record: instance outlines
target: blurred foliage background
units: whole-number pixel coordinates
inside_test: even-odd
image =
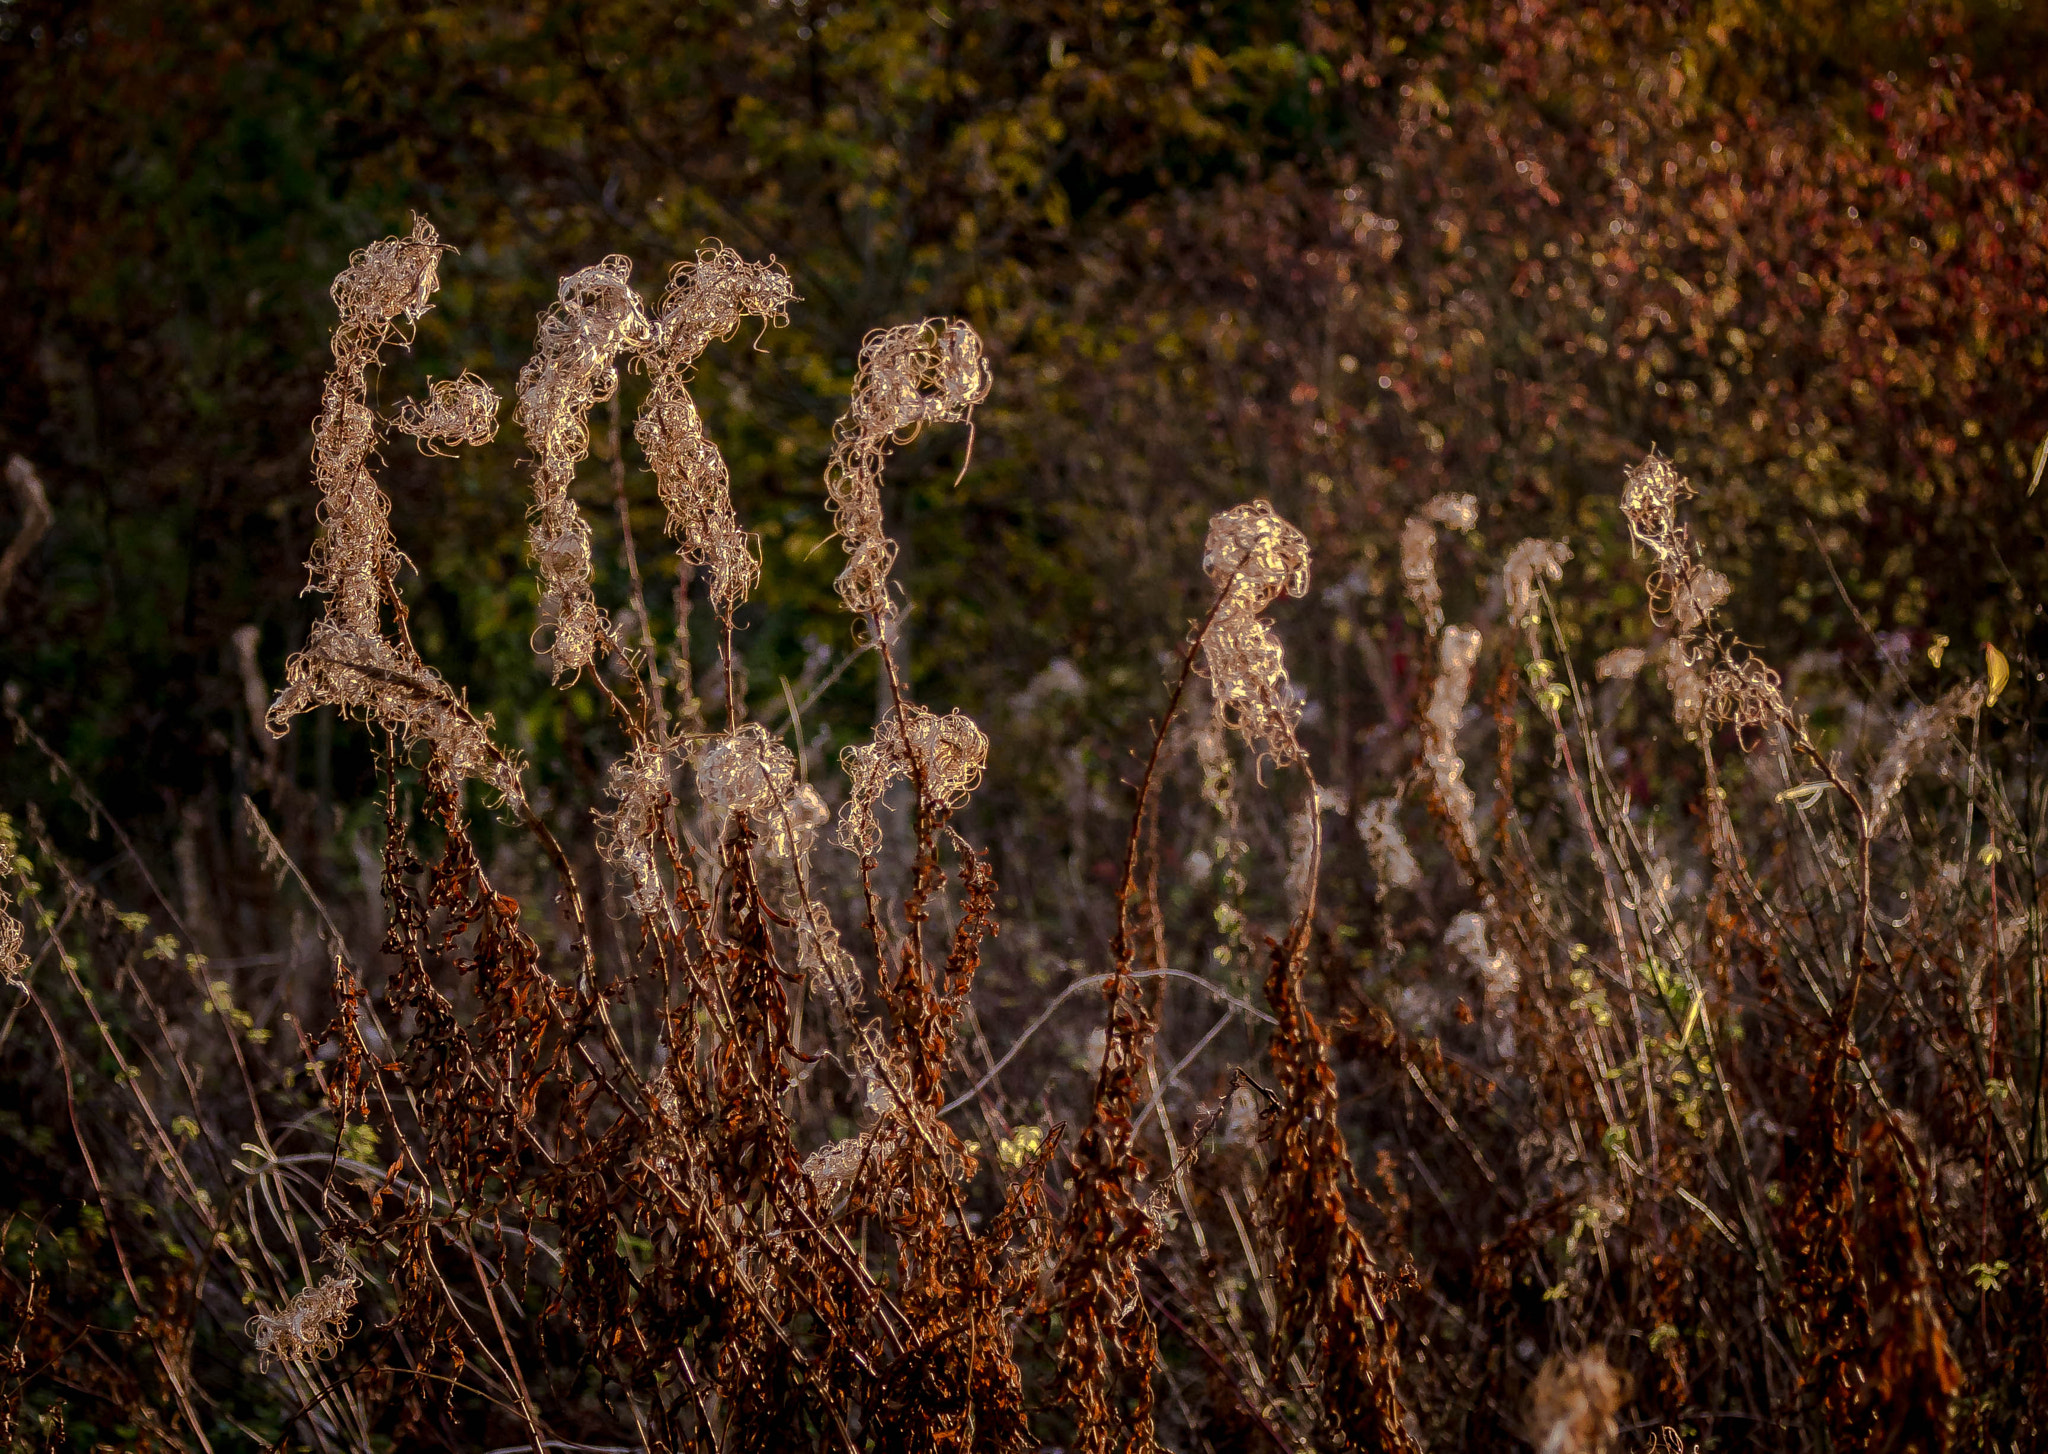
[[[1823,543],[1878,629],[1973,639],[2002,587],[2032,595],[2045,563],[2026,473],[2040,429],[2048,259],[2034,83],[2048,54],[2048,13],[2006,0],[1541,4],[954,4],[144,5],[7,0],[0,8],[5,185],[0,191],[0,448],[38,464],[57,520],[2,602],[8,689],[121,814],[165,826],[196,805],[222,821],[253,744],[230,636],[253,622],[268,684],[312,617],[301,566],[315,525],[306,456],[331,314],[324,287],[353,249],[424,212],[461,251],[408,363],[381,381],[385,407],[467,367],[508,394],[555,276],[617,250],[648,288],[707,236],[789,265],[803,299],[788,330],[708,358],[697,389],[769,568],[746,642],[756,699],[850,634],[831,604],[819,468],[865,331],[922,314],[963,313],[991,340],[998,381],[963,485],[955,439],[905,462],[891,503],[915,599],[912,658],[924,698],[997,714],[1058,657],[1089,689],[1062,731],[1120,754],[1189,610],[1197,534],[1212,509],[1260,494],[1313,531],[1321,595],[1291,623],[1317,745],[1343,785],[1376,718],[1398,702],[1408,625],[1387,577],[1391,534],[1415,502],[1448,487],[1480,496],[1475,563],[1525,533],[1571,537],[1595,587],[1571,606],[1601,648],[1645,631],[1610,500],[1620,464],[1657,444],[1702,485],[1710,549],[1737,577],[1737,619],[1767,644],[1838,645],[1855,635],[1814,555]],[[424,647],[546,763],[595,762],[531,651],[519,441],[513,432],[453,463],[385,447]],[[363,745],[323,728],[288,746],[294,774],[342,801],[367,782]],[[649,476],[630,473],[643,553],[671,584]],[[998,761],[1004,801],[1027,801],[1043,752]],[[616,537],[608,471],[586,467],[587,508]],[[838,689],[858,708],[873,679],[854,669]],[[1998,559],[2010,580],[1949,566]]]

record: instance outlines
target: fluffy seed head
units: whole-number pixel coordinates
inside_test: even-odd
[[[1442,941],[1445,947],[1459,957],[1480,978],[1486,1003],[1490,1008],[1499,1006],[1519,985],[1519,975],[1512,961],[1505,953],[1492,949],[1489,945],[1485,918],[1477,912],[1467,911],[1455,916]]]
[[[1598,680],[1631,680],[1641,672],[1648,659],[1648,654],[1643,648],[1625,647],[1606,652],[1595,663],[1595,675]]]
[[[0,981],[18,985],[26,971],[27,963],[23,950],[23,930],[11,911],[13,902],[4,886],[0,886]]]
[[[1436,530],[1429,521],[1420,516],[1412,516],[1405,521],[1399,540],[1401,571],[1405,592],[1421,614],[1425,630],[1432,635],[1440,631],[1443,624],[1442,595],[1436,569]]]
[[[862,983],[858,966],[842,944],[837,930],[823,904],[813,902],[805,906],[797,922],[798,967],[801,972],[824,985],[828,1008],[835,1023],[844,1028],[862,1001]]]
[[[721,452],[707,436],[687,382],[692,367],[711,342],[731,338],[747,316],[778,326],[787,323],[787,309],[794,296],[787,272],[774,262],[750,264],[729,248],[707,244],[693,261],[675,265],[644,358],[651,388],[633,430],[655,476],[669,534],[677,540],[683,560],[707,570],[711,601],[720,614],[729,614],[759,582],[759,563],[749,536],[740,527],[731,500],[728,471]]]
[[[1299,599],[1308,591],[1311,558],[1308,543],[1301,531],[1275,513],[1266,500],[1255,500],[1212,516],[1204,547],[1201,567],[1218,589],[1242,600],[1251,611],[1263,610],[1282,594]]]
[[[425,404],[407,400],[401,405],[392,427],[414,438],[422,454],[447,457],[457,445],[481,446],[495,439],[500,399],[484,380],[468,371],[458,378],[433,382]]]
[[[669,767],[667,754],[651,743],[634,749],[613,763],[607,774],[607,792],[617,806],[609,813],[599,815],[598,851],[602,859],[626,881],[628,902],[642,915],[656,914],[665,899],[665,888],[659,873],[657,852],[662,810],[669,798]]]
[[[250,1319],[246,1327],[265,1366],[271,1362],[304,1363],[336,1357],[346,1337],[356,1300],[358,1281],[353,1275],[328,1276],[316,1287],[305,1288],[276,1314],[257,1314]]]
[[[1366,848],[1380,892],[1389,887],[1410,887],[1420,879],[1419,867],[1396,818],[1400,800],[1395,796],[1369,801],[1359,812],[1357,828]]]
[[[1470,494],[1444,493],[1434,497],[1423,507],[1422,514],[1428,519],[1448,529],[1468,531],[1474,528],[1477,520],[1477,508],[1476,497]]]
[[[588,411],[613,396],[618,386],[617,357],[645,349],[653,340],[653,327],[629,283],[631,260],[615,255],[560,279],[557,302],[539,317],[534,355],[520,373],[515,417],[534,453],[534,503],[529,515],[529,540],[541,586],[541,620],[535,646],[545,640],[556,680],[579,673],[593,661],[609,636],[609,623],[592,595],[588,527],[570,494],[577,464],[589,454]]]
[[[283,736],[294,716],[325,705],[384,725],[410,747],[426,742],[440,762],[459,777],[484,779],[510,802],[521,797],[516,759],[492,747],[488,714],[478,714],[408,646],[384,635],[382,610],[402,605],[395,578],[404,562],[389,527],[390,503],[368,469],[376,439],[375,420],[367,401],[367,374],[387,345],[427,309],[438,282],[438,261],[444,249],[431,225],[416,215],[410,237],[385,239],[356,253],[330,290],[341,316],[331,340],[334,365],[323,384],[322,409],[314,424],[313,470],[320,495],[320,531],[308,560],[309,590],[328,596],[326,611],[310,632],[307,647],[287,661],[285,684],[265,720],[272,735]],[[397,427],[418,423],[437,444],[474,441],[497,406],[487,387],[467,375],[433,387],[427,404],[402,407]]]
[[[1464,765],[1455,743],[1469,695],[1473,670],[1481,643],[1480,633],[1468,627],[1454,626],[1444,632],[1439,649],[1439,669],[1420,726],[1424,765],[1430,774],[1440,808],[1446,814],[1469,850],[1476,854],[1478,846],[1477,831],[1473,817],[1475,798],[1463,778]]]
[[[1595,1349],[1571,1358],[1555,1355],[1546,1360],[1528,1389],[1524,1403],[1524,1436],[1540,1454],[1608,1454],[1619,1442],[1620,1428],[1615,1415],[1631,1394],[1630,1376],[1611,1367],[1602,1351]]]
[[[1306,539],[1296,527],[1275,514],[1265,500],[1256,500],[1213,516],[1203,552],[1203,568],[1222,595],[1201,647],[1217,720],[1242,733],[1258,752],[1282,764],[1297,760],[1302,753],[1295,736],[1301,706],[1290,685],[1280,641],[1258,613],[1283,594],[1299,597],[1307,592],[1311,556]]]
[[[1533,625],[1537,617],[1541,581],[1561,582],[1563,565],[1572,558],[1572,551],[1564,543],[1535,539],[1524,539],[1511,552],[1501,572],[1510,622],[1518,626]]]
[[[1778,674],[1713,626],[1713,612],[1729,598],[1731,586],[1724,574],[1707,567],[1686,526],[1677,519],[1677,506],[1695,492],[1669,461],[1655,451],[1627,473],[1620,502],[1634,542],[1657,562],[1646,584],[1653,620],[1673,630],[1663,673],[1673,693],[1675,716],[1689,737],[1724,724],[1733,725],[1746,745],[1764,728],[1788,717]]]
[[[841,846],[865,859],[880,850],[881,830],[874,809],[892,782],[907,780],[917,785],[922,812],[937,818],[962,807],[980,780],[987,761],[988,739],[972,721],[957,710],[941,717],[915,704],[905,704],[900,711],[892,710],[877,725],[873,743],[850,746],[841,752],[841,765],[849,779],[849,792],[835,835]]]
[[[918,323],[872,332],[864,342],[848,411],[834,427],[834,448],[824,476],[830,505],[848,561],[834,585],[849,610],[885,629],[898,613],[887,586],[896,551],[885,533],[880,489],[891,448],[910,443],[927,424],[969,422],[974,407],[986,398],[991,382],[979,335],[963,320],[928,319]]]
[[[1907,779],[1962,719],[1982,709],[1987,691],[1983,683],[1975,682],[1952,689],[1930,706],[1910,706],[1896,734],[1869,780],[1870,818],[1874,828],[1881,825]]]

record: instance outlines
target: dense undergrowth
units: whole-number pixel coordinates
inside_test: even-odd
[[[882,507],[890,456],[941,426],[971,428],[993,379],[974,328],[941,318],[869,334],[824,474],[851,633],[772,686],[749,681],[735,641],[763,561],[690,390],[707,347],[773,348],[795,293],[781,269],[710,245],[643,295],[618,256],[565,275],[512,392],[527,459],[533,641],[603,775],[542,774],[414,641],[380,454],[409,435],[428,456],[481,447],[503,412],[493,380],[410,378],[400,354],[455,259],[424,221],[357,254],[331,292],[340,316],[313,441],[321,527],[308,568],[324,607],[273,696],[250,638],[239,834],[266,876],[198,900],[154,868],[14,701],[11,725],[67,798],[7,817],[6,1131],[26,1187],[5,1224],[4,1419],[11,1448],[582,1449],[1916,1449],[2033,1447],[2047,1395],[2044,1046],[2040,673],[2024,653],[1869,631],[1866,651],[1769,661],[1727,629],[1728,582],[1694,536],[1682,473],[1654,449],[1612,478],[1604,532],[1629,541],[1649,606],[1637,645],[1585,659],[1566,603],[1582,585],[1570,541],[1526,540],[1490,559],[1471,494],[1434,495],[1399,532],[1404,662],[1380,664],[1384,715],[1340,766],[1315,762],[1278,625],[1314,578],[1309,537],[1258,500],[1209,521],[1180,646],[1161,661],[1150,725],[1106,791],[1077,773],[1074,814],[1122,821],[1110,854],[1010,837],[971,801],[992,754],[1037,750],[1081,688],[1059,662],[1011,706],[1020,744],[915,700],[897,653],[918,606]],[[626,493],[629,427],[683,568],[672,620],[709,610],[709,662],[648,603]],[[330,820],[277,746],[323,722],[375,752],[377,793]],[[200,907],[226,897],[283,929],[270,956],[228,963]],[[816,720],[830,683],[857,669],[876,683],[871,726]],[[1008,923],[998,863],[1071,916]],[[594,562],[589,501],[616,503],[621,559]],[[314,860],[354,833],[355,893]],[[1358,590],[1335,604],[1366,642]]]

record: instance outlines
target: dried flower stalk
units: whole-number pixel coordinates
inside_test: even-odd
[[[314,474],[321,493],[321,528],[308,561],[310,591],[328,596],[327,608],[309,634],[308,645],[287,662],[285,685],[265,719],[272,735],[282,737],[295,716],[323,705],[360,715],[396,734],[407,746],[424,741],[440,762],[457,776],[485,780],[509,801],[521,798],[516,759],[490,742],[490,716],[477,714],[413,649],[403,629],[404,609],[395,576],[405,561],[389,528],[390,504],[367,466],[376,441],[375,420],[368,404],[367,375],[386,345],[401,340],[427,309],[438,286],[438,262],[445,248],[431,224],[416,215],[410,236],[387,238],[356,253],[329,290],[341,316],[331,341],[334,364],[323,385],[323,407],[314,424]],[[432,425],[460,425],[471,439],[480,431],[481,399],[459,379],[432,390],[428,407],[400,417],[427,427],[437,393],[457,413]],[[387,604],[399,619],[398,639],[386,636],[381,615]],[[436,443],[458,442],[452,434],[430,433]]]
[[[1407,518],[1400,537],[1400,562],[1405,591],[1421,613],[1426,631],[1433,636],[1443,628],[1442,596],[1436,568],[1437,525],[1468,531],[1477,522],[1476,498],[1468,494],[1446,494],[1433,497],[1417,515]]]
[[[27,961],[23,949],[23,930],[13,914],[13,900],[4,887],[0,884],[0,981],[18,983],[26,973]]]

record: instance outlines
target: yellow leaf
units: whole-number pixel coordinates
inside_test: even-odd
[[[1937,634],[1927,648],[1927,655],[1930,662],[1936,669],[1940,666],[1946,646],[1949,644],[1950,638],[1945,635]]]
[[[1987,707],[1994,704],[2009,681],[2010,669],[2007,658],[1993,645],[1985,643],[1983,648],[1986,656],[1988,683]]]

